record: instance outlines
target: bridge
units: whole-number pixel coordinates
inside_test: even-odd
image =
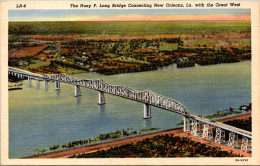
[[[28,79],[30,85],[32,79],[36,80],[36,84],[38,85],[40,81],[44,81],[44,86],[47,87],[49,82],[55,82],[55,89],[60,90],[60,82],[71,84],[75,86],[75,97],[82,95],[80,89],[82,87],[93,89],[99,91],[99,97],[98,104],[102,105],[105,104],[105,98],[104,93],[114,95],[131,100],[145,104],[144,105],[144,114],[143,118],[147,119],[151,118],[151,106],[156,107],[182,115],[183,117],[184,132],[191,132],[192,135],[210,140],[220,144],[224,144],[233,148],[239,148],[243,151],[249,153],[251,152],[251,147],[252,133],[248,131],[231,126],[223,123],[210,120],[191,113],[188,110],[185,106],[178,102],[170,98],[160,95],[148,90],[142,91],[138,91],[127,87],[110,85],[102,80],[79,80],[65,74],[46,75],[42,75],[10,67],[8,69],[8,74],[16,77],[22,79]],[[241,143],[239,146],[239,138],[242,137]],[[226,133],[228,133],[228,137],[226,137]],[[215,130],[215,133],[212,131]]]

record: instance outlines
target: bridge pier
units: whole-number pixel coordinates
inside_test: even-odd
[[[224,142],[225,142],[225,130],[221,128],[217,127],[216,130],[215,142],[220,144]]]
[[[251,151],[251,144],[250,139],[244,136],[242,138],[241,150],[248,153],[249,152]]]
[[[36,79],[36,88],[39,89],[40,88],[40,84],[39,79]]]
[[[47,88],[48,86],[48,82],[45,78],[44,80],[44,87]]]
[[[204,122],[203,133],[202,137],[206,139],[213,139],[213,135],[212,128],[209,124],[205,123]]]
[[[32,78],[28,77],[28,84],[31,85],[31,79]]]
[[[58,90],[60,89],[60,82],[59,81],[55,81],[55,89]]]
[[[195,136],[198,136],[198,121],[194,119],[192,119],[192,123],[191,126],[192,124],[192,129],[191,134]]]
[[[97,104],[102,105],[107,103],[105,103],[105,99],[104,92],[103,91],[99,91],[99,103]]]
[[[183,117],[184,127],[184,132],[186,132],[190,131],[190,118],[189,118],[185,116]]]
[[[148,119],[152,118],[151,115],[151,106],[149,104],[145,103],[144,106],[144,115],[143,119]]]
[[[233,148],[237,147],[238,145],[238,135],[237,134],[233,132],[229,132],[229,137],[228,146],[232,147]]]
[[[79,85],[75,85],[75,97],[80,96],[81,96],[80,87]]]

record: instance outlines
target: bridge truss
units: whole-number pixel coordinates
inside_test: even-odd
[[[142,91],[138,91],[131,88],[123,87],[124,86],[111,85],[107,83],[102,80],[79,80],[71,76],[65,74],[47,75],[42,75],[33,73],[15,68],[9,67],[8,71],[10,75],[14,75],[21,79],[28,78],[29,84],[31,81],[31,79],[35,79],[38,84],[40,81],[44,81],[44,85],[47,86],[49,82],[55,82],[55,88],[60,90],[60,82],[62,82],[70,84],[75,85],[75,96],[80,96],[80,87],[84,87],[92,89],[99,91],[99,104],[105,104],[104,92],[105,93],[121,97],[139,102],[144,104],[144,119],[151,118],[151,106],[157,107],[166,110],[179,114],[183,115],[184,119],[184,131],[187,132],[191,131],[191,134],[206,139],[214,141],[220,144],[225,144],[233,148],[239,148],[238,138],[242,137],[240,148],[243,151],[249,153],[251,152],[251,144],[252,134],[251,132],[218,122],[212,121],[208,119],[189,113],[186,107],[180,103],[172,99],[155,93],[149,90]],[[215,134],[214,135],[213,130],[216,130]],[[226,133],[228,133],[228,137],[226,137]]]

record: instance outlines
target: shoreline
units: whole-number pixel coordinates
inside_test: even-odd
[[[113,147],[119,146],[131,143],[135,143],[143,140],[147,138],[151,138],[158,135],[173,134],[176,136],[182,137],[186,137],[198,142],[204,143],[210,146],[219,147],[224,151],[230,151],[232,150],[234,154],[242,155],[246,157],[250,157],[252,155],[247,153],[243,152],[238,149],[234,149],[229,147],[225,145],[218,144],[214,142],[201,138],[190,135],[190,132],[183,132],[183,127],[178,128],[170,129],[153,133],[151,133],[140,135],[129,137],[124,138],[116,140],[112,140],[107,142],[90,145],[83,146],[59,151],[46,153],[33,156],[26,157],[23,159],[55,158],[67,158],[71,156],[95,152],[101,150],[105,150],[109,149]],[[247,113],[249,114],[245,114],[232,117],[225,118],[217,121],[222,122],[231,121],[229,120],[245,119],[243,120],[248,119],[251,117],[251,113]]]
[[[161,67],[156,68],[158,69],[145,70],[141,71],[127,72],[118,73],[112,74],[106,74],[94,71],[86,71],[82,70],[78,72],[72,73],[71,72],[59,73],[54,72],[52,73],[47,73],[41,72],[39,71],[35,72],[20,68],[17,69],[19,69],[31,72],[38,74],[46,75],[47,74],[65,74],[69,75],[82,74],[93,73],[97,73],[99,74],[108,76],[121,74],[134,73],[145,72],[157,70]],[[229,62],[225,62],[217,64],[208,64],[204,65],[196,63],[195,62],[195,66],[189,67],[179,67],[179,69],[191,68],[201,66],[220,65],[218,64],[232,64],[237,63],[250,62],[253,60],[242,60],[244,61],[233,62],[227,63]],[[167,67],[171,65],[177,64],[175,61],[174,63],[164,66],[163,65],[162,68]],[[12,67],[14,66],[9,66]]]

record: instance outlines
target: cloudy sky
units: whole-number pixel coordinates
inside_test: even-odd
[[[72,10],[69,9],[65,10],[9,10],[9,21],[243,21],[250,20],[250,9],[138,9],[140,10],[132,9],[126,9],[120,10],[116,9],[96,10],[98,9],[76,10]]]

